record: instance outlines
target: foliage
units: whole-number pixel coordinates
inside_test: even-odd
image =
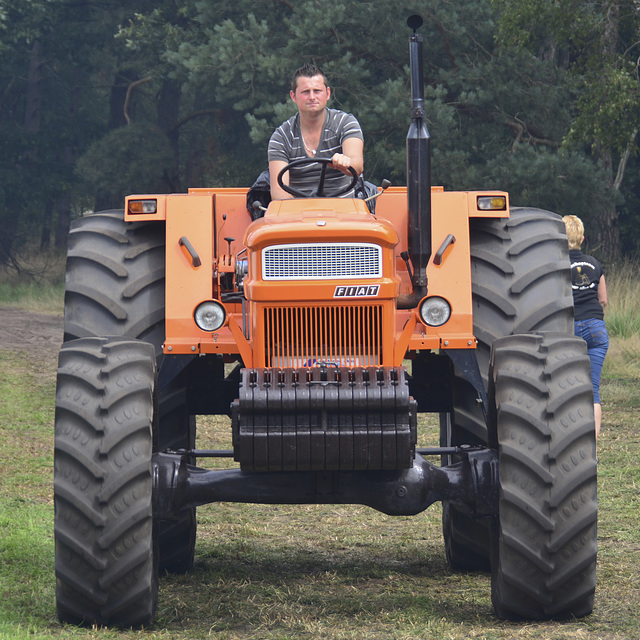
[[[534,151],[557,150],[571,123],[566,102],[566,74],[524,53],[511,51],[502,54],[494,46],[495,21],[489,3],[470,0],[460,3],[438,3],[426,0],[383,8],[368,2],[352,3],[348,12],[343,3],[334,1],[318,5],[310,0],[293,6],[277,2],[259,4],[246,0],[227,12],[209,3],[196,3],[197,19],[179,47],[167,51],[157,65],[173,64],[177,75],[186,74],[188,86],[206,96],[210,110],[242,112],[250,128],[251,140],[262,155],[273,128],[293,113],[293,106],[288,99],[288,79],[295,68],[309,59],[323,68],[334,91],[334,106],[356,113],[365,130],[365,161],[367,177],[376,182],[387,176],[396,184],[404,182],[405,163],[404,142],[410,115],[406,16],[414,10],[426,16],[424,31],[429,126],[433,140],[433,179],[448,188],[491,187],[496,170],[487,170],[487,165],[518,165],[519,190],[525,192],[531,187],[524,184],[529,157],[516,153],[516,147],[531,147]],[[150,16],[138,16],[121,34],[140,51],[153,49],[144,45],[151,22],[157,18],[157,12]],[[593,201],[599,184],[584,177],[584,202]],[[577,153],[565,157],[565,165],[576,159],[571,171],[577,175],[588,169]],[[568,194],[558,205],[566,212],[576,194]],[[546,162],[550,154],[541,154],[539,163]],[[384,57],[380,51],[380,42],[385,42]]]
[[[51,235],[62,245],[70,218],[85,208],[120,206],[125,191],[182,191],[191,186],[248,186],[266,165],[266,143],[274,128],[292,113],[287,81],[297,66],[311,60],[325,70],[334,93],[333,106],[355,113],[365,130],[365,176],[376,183],[387,177],[395,184],[405,183],[405,138],[410,116],[406,17],[412,13],[422,14],[428,124],[433,139],[433,180],[449,189],[509,187],[514,202],[572,213],[595,208],[594,216],[612,202],[605,177],[595,169],[594,143],[621,154],[628,150],[639,114],[635,55],[639,17],[632,0],[617,3],[489,0],[405,0],[394,4],[364,0],[238,1],[232,4],[197,0],[88,1],[80,5],[64,0],[0,1],[0,135],[4,145],[0,165],[0,222],[4,229],[0,262],[24,243],[39,237],[45,245]],[[620,6],[618,45],[613,53],[602,49],[604,19],[612,5]],[[624,228],[634,230],[634,202],[640,186],[629,179],[619,201]],[[625,236],[625,248],[637,246]]]
[[[585,141],[604,148],[610,148],[619,154],[623,154],[629,145],[635,143],[635,137],[640,116],[640,86],[635,62],[630,60],[611,60],[599,63],[599,68],[591,70],[584,77],[584,91],[576,102],[578,112],[568,137],[568,142],[576,144]]]
[[[529,51],[567,69],[568,76],[574,81],[576,91],[571,97],[572,123],[564,138],[564,144],[571,149],[588,149],[594,159],[603,169],[609,196],[600,199],[598,226],[604,255],[610,259],[619,260],[621,253],[618,206],[631,190],[622,186],[630,164],[637,167],[633,158],[638,152],[638,120],[640,116],[640,78],[638,72],[638,54],[640,26],[640,15],[636,0],[607,0],[603,2],[579,0],[524,0],[516,3],[509,0],[491,0],[500,13],[499,34],[501,43]]]
[[[623,153],[630,141],[640,114],[640,90],[637,70],[639,17],[636,2],[632,0],[597,2],[581,0],[530,0],[514,3],[509,0],[493,0],[493,4],[501,11],[500,34],[502,42],[535,50],[546,49],[549,56],[553,50],[558,61],[565,64],[581,83],[581,90],[576,103],[577,112],[568,140],[574,144],[585,142]]]
[[[94,192],[103,192],[116,194],[115,201],[123,202],[125,195],[132,193],[152,193],[157,191],[160,180],[167,166],[171,164],[172,153],[169,141],[162,131],[155,126],[143,121],[113,130],[103,137],[91,144],[84,155],[78,160],[76,171]],[[127,171],[123,172],[121,167],[127,167]]]
[[[574,213],[582,219],[589,235],[595,227],[595,221],[598,211],[598,200],[604,197],[601,191],[593,185],[603,184],[605,180],[600,169],[581,154],[563,150],[553,152],[545,149],[536,151],[529,146],[518,149],[517,154],[490,162],[487,167],[492,183],[509,192],[511,205],[520,206],[533,206],[564,214]]]
[[[115,26],[104,17],[118,5],[114,2],[86,3],[81,10],[65,0],[31,0],[27,2],[2,2],[0,15],[4,16],[0,50],[0,133],[4,152],[0,158],[0,222],[4,230],[0,251],[0,262],[4,262],[14,249],[41,237],[45,246],[53,232],[61,244],[67,233],[70,202],[79,200],[81,189],[73,171],[77,150],[85,147],[103,126],[104,102],[100,99],[104,82],[101,76],[108,74],[115,52],[106,48],[97,52],[95,42],[105,38],[105,31]]]

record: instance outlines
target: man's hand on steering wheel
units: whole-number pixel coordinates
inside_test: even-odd
[[[333,166],[334,159],[337,155],[348,160],[348,157],[341,154],[334,154],[333,158],[304,158],[288,163],[280,172],[277,177],[278,185],[285,191],[291,195],[304,198],[309,197],[326,197],[324,190],[327,166]],[[318,186],[315,192],[310,195],[302,192],[288,185],[283,182],[283,176],[292,169],[301,166],[315,163],[320,163],[322,167],[318,182]],[[358,179],[358,175],[355,169],[350,166],[346,166],[344,171],[341,167],[335,167],[347,174],[351,174],[352,180],[350,184],[334,193],[332,197],[337,197],[346,194],[356,186]]]
[[[335,153],[332,157],[330,166],[348,175],[350,173],[349,169],[351,166],[351,158],[345,154]]]

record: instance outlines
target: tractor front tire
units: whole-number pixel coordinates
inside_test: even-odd
[[[595,453],[595,429],[589,360],[583,340],[564,334],[540,332],[526,335],[516,335],[495,341],[490,365],[491,443],[499,449],[499,513],[492,536],[492,600],[498,617],[508,619],[560,619],[585,616],[592,613],[596,579],[597,533],[597,471]]]
[[[130,627],[150,623],[156,611],[158,594],[158,569],[152,506],[152,455],[153,425],[156,414],[155,387],[156,370],[154,348],[147,343],[116,338],[84,338],[65,343],[60,351],[56,399],[54,473],[56,595],[58,616],[62,622]]]

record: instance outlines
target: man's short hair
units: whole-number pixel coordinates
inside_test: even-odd
[[[292,78],[291,85],[291,90],[295,93],[297,86],[297,82],[299,77],[306,77],[310,78],[316,76],[321,75],[326,86],[327,84],[327,80],[325,74],[316,66],[310,63],[306,63],[295,71]]]
[[[568,215],[563,217],[563,220],[565,224],[569,247],[571,249],[579,249],[581,245],[584,234],[584,226],[580,218],[574,215]]]

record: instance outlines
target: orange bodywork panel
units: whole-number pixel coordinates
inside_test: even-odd
[[[165,346],[175,352],[199,352],[199,344],[203,336],[196,335],[193,314],[200,301],[212,299],[212,287],[213,242],[214,234],[211,196],[167,197],[166,216],[166,335],[171,337]],[[200,260],[200,266],[194,266],[194,260],[185,246],[184,239],[188,240]]]
[[[250,317],[256,366],[309,367],[323,363],[335,366],[372,366],[391,363],[394,351],[394,331],[383,331],[387,327],[395,327],[395,305],[401,282],[395,270],[395,248],[399,241],[395,228],[385,220],[372,217],[363,201],[349,199],[280,200],[271,204],[266,216],[249,227],[244,239],[249,255],[248,275],[243,288],[254,310]],[[302,255],[311,247],[311,252],[336,251],[336,265],[353,250],[357,257],[349,267],[353,274],[347,278],[343,273],[314,274],[312,269],[305,277],[286,270],[289,253]],[[359,259],[362,254],[370,254],[376,265],[374,273],[368,273]],[[277,254],[276,275],[270,275],[273,268],[265,254],[272,251]]]
[[[408,268],[402,254],[408,250],[407,192],[405,187],[390,187],[377,199],[375,216],[370,215],[364,201],[348,199],[296,199],[271,202],[264,217],[252,222],[246,207],[246,189],[193,189],[186,194],[128,196],[124,218],[129,221],[153,220],[166,222],[166,331],[165,352],[198,354],[217,353],[241,358],[247,367],[276,366],[313,366],[323,362],[338,365],[399,366],[409,351],[475,348],[472,313],[469,220],[473,217],[508,217],[508,196],[503,192],[490,192],[490,198],[503,198],[504,210],[482,210],[478,202],[487,200],[485,192],[446,192],[440,187],[432,187],[432,254],[427,268],[428,296],[440,296],[449,302],[453,313],[442,327],[428,327],[420,320],[417,309],[396,309],[396,300],[412,292]],[[379,256],[378,272],[346,277],[343,273],[308,277],[264,274],[265,249],[284,254],[311,246],[349,252],[353,244],[355,251],[371,251]],[[201,302],[212,299],[221,300],[228,314],[224,326],[214,333],[199,330],[192,315]],[[129,213],[129,200],[155,201],[155,213]],[[243,292],[237,291],[236,269],[244,264]]]
[[[448,301],[452,309],[451,319],[440,328],[428,327],[415,318],[415,311],[398,311],[398,317],[403,328],[398,337],[396,359],[407,351],[448,348],[475,348],[476,342],[473,332],[473,315],[472,311],[469,224],[469,217],[487,217],[487,212],[478,210],[477,202],[478,196],[486,196],[486,192],[446,192],[440,187],[433,187],[431,193],[432,205],[432,253],[427,269],[429,296],[439,296]],[[407,251],[408,225],[406,187],[391,187],[377,200],[375,217],[387,219],[398,230],[400,242],[396,250],[397,267],[402,279],[401,294],[411,293],[411,284],[407,269],[401,256],[402,252]],[[491,217],[508,217],[508,195],[503,192],[490,192],[505,198],[506,207],[505,211],[491,211]],[[450,234],[455,240],[447,244],[440,263],[434,263],[436,253]]]

